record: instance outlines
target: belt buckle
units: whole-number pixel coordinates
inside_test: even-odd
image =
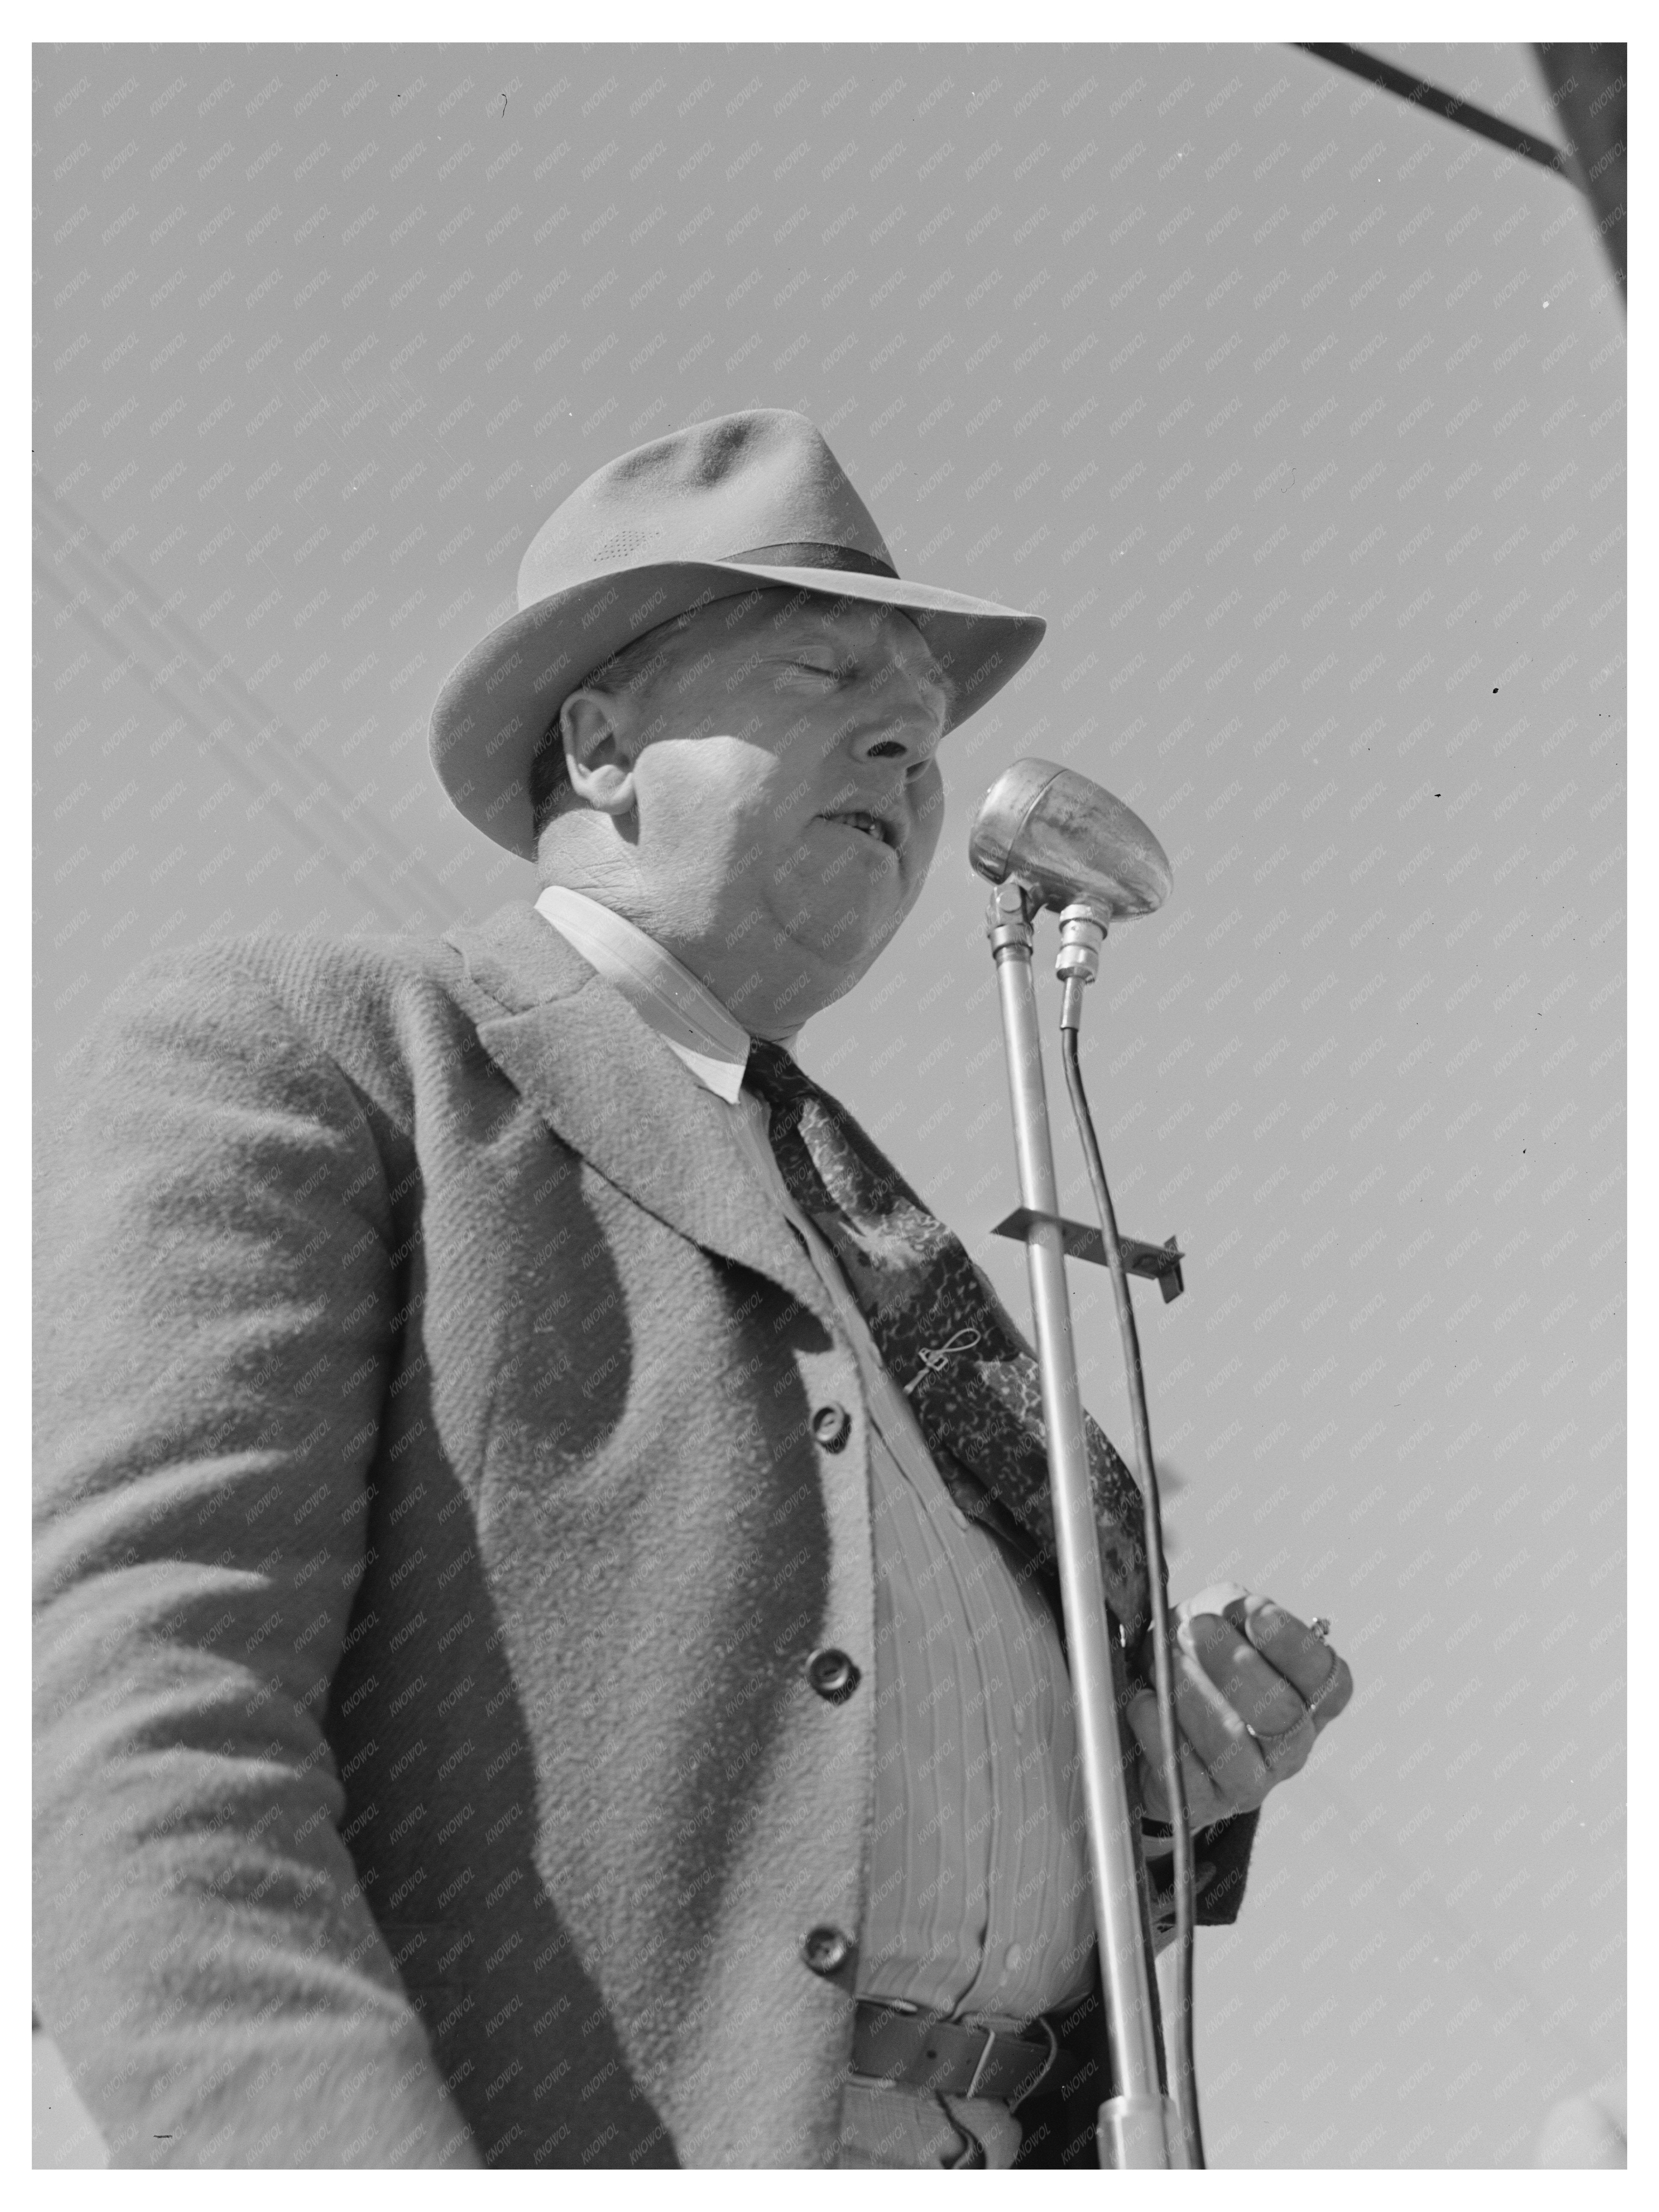
[[[996,2039],[996,2031],[988,2027],[985,2031],[986,2042],[976,2063],[966,2090],[961,2094],[970,2100],[975,2096],[981,2078],[990,2058]]]

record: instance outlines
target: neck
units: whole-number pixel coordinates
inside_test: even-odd
[[[586,849],[574,841],[551,852],[544,848],[538,870],[538,885],[556,884],[585,896],[633,924],[690,971],[750,1036],[789,1044],[810,1017],[842,995],[852,980],[823,975],[821,967],[787,938],[763,924],[743,927],[743,917],[694,912],[691,902],[645,882],[614,848]]]

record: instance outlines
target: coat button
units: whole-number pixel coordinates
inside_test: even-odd
[[[802,1958],[811,1971],[822,1977],[831,1977],[844,1966],[852,1954],[853,1947],[849,1938],[839,1929],[829,1925],[818,1925],[809,1930],[802,1944]]]
[[[845,1446],[851,1431],[851,1419],[845,1408],[837,1403],[831,1402],[819,1408],[812,1416],[811,1427],[816,1439],[827,1452],[838,1452]]]
[[[814,1653],[809,1660],[807,1672],[810,1683],[818,1695],[831,1704],[842,1704],[854,1693],[860,1680],[860,1671],[848,1654],[837,1648],[829,1647]]]

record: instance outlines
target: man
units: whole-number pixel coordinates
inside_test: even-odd
[[[764,410],[686,429],[602,468],[550,517],[520,568],[520,609],[451,675],[434,714],[434,759],[462,811],[539,868],[542,896],[434,942],[252,939],[155,964],[85,1056],[42,1179],[37,2007],[121,2164],[965,2166],[1083,2155],[1109,2085],[1031,1358],[960,1249],[787,1052],[802,1023],[854,986],[916,900],[939,831],[940,745],[1036,649],[1038,621],[896,576],[871,517],[811,423]],[[1352,1693],[1346,1667],[1291,1616],[1237,1591],[1187,1618],[1179,1711],[1206,1917],[1234,1917],[1258,1804]],[[1101,1554],[1115,1619],[1139,1644],[1147,1605],[1133,1485],[1093,1431]],[[1156,1872],[1159,1741],[1146,1690],[1133,1704]]]

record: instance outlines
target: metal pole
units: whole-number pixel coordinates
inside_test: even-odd
[[[1596,227],[1625,299],[1627,294],[1626,46],[1626,43],[1569,44],[1555,42],[1536,46],[1534,49],[1595,215]]]
[[[1119,1717],[1120,1662],[1109,1627],[1092,1506],[1031,966],[1034,902],[1017,877],[994,888],[986,925],[997,967],[1022,1204],[1036,1216],[1026,1233],[1028,1270],[1037,1346],[1060,1576],[1084,1781],[1091,1876],[1102,1978],[1119,2093],[1101,2105],[1097,2129],[1100,2165],[1108,2168],[1170,2168],[1180,2138],[1174,2108],[1160,2087],[1156,2016],[1142,1897],[1139,1838],[1130,1812]]]

